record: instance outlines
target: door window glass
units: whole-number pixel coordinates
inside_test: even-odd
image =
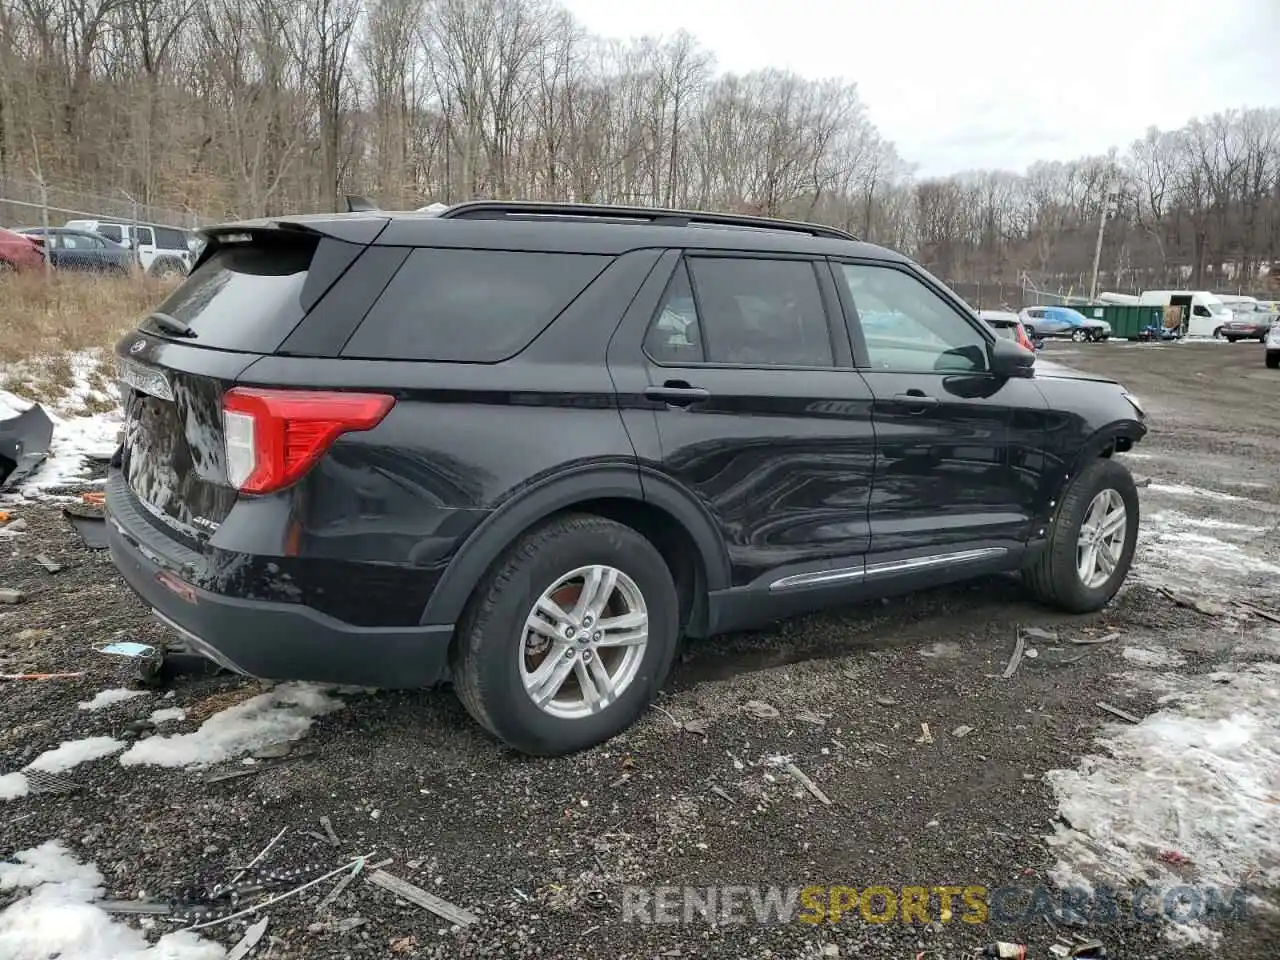
[[[745,258],[692,258],[689,263],[697,306],[697,316],[702,334],[702,348],[708,361],[756,366],[835,366],[835,361],[826,311],[812,262]]]
[[[983,335],[959,313],[921,281],[901,270],[862,264],[843,264],[841,270],[860,323],[872,368],[912,372],[979,372],[988,370],[988,344]]]
[[[704,362],[704,354],[696,307],[686,265],[682,262],[671,279],[658,311],[647,332],[644,345],[645,353],[660,363],[678,365]]]

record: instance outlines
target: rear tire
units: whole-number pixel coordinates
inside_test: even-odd
[[[1023,571],[1023,581],[1035,597],[1042,602],[1070,613],[1087,613],[1099,610],[1110,601],[1126,578],[1135,552],[1139,518],[1139,500],[1136,485],[1127,468],[1110,458],[1100,458],[1090,463],[1069,485],[1054,516],[1047,545],[1035,562]],[[1111,573],[1101,582],[1087,583],[1081,573],[1081,531],[1092,507],[1106,500],[1099,500],[1111,490],[1123,505],[1125,515],[1123,540],[1117,539],[1118,552]],[[1100,552],[1104,545],[1097,545],[1095,549]]]
[[[632,528],[598,516],[577,514],[558,517],[520,537],[495,564],[470,600],[450,655],[456,693],[466,709],[479,724],[517,750],[530,755],[551,756],[576,752],[600,744],[632,725],[652,701],[671,668],[679,632],[677,591],[666,563],[652,543]],[[631,676],[608,705],[581,716],[554,715],[560,696],[541,707],[527,688],[529,674],[562,655],[573,670],[558,691],[575,690],[585,699],[577,664],[596,680],[595,668],[622,675],[627,647],[601,646],[592,665],[580,629],[573,642],[562,637],[552,642],[527,626],[551,589],[582,568],[601,568],[618,573],[618,593],[607,596],[606,612],[627,589],[637,596],[647,618],[647,637]],[[552,598],[565,610],[575,602],[570,588],[569,598]],[[534,651],[542,643],[550,644],[540,661]],[[619,613],[600,613],[601,622]]]
[[[1085,330],[1077,328],[1072,332],[1071,339],[1077,343],[1082,342],[1089,338],[1089,334]]]

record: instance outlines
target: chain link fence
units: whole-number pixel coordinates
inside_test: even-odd
[[[198,212],[191,210],[177,210],[141,203],[123,189],[111,196],[73,189],[49,183],[13,178],[0,178],[0,226],[11,228],[41,226],[47,222],[51,226],[60,226],[72,219],[89,219],[193,229],[207,221]]]

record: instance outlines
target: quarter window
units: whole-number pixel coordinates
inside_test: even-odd
[[[843,264],[841,271],[854,305],[867,348],[871,368],[913,372],[979,372],[988,370],[988,344],[982,334],[957,311],[922,282],[902,270],[861,264]]]

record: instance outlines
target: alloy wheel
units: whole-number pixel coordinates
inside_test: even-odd
[[[599,713],[617,701],[637,677],[648,643],[648,613],[642,591],[626,573],[609,565],[582,566],[563,575],[541,594],[525,621],[518,656],[520,676],[527,695],[542,711],[562,719],[578,719]]]
[[[1083,584],[1090,589],[1096,589],[1104,585],[1112,575],[1120,561],[1128,530],[1127,509],[1119,492],[1111,487],[1099,492],[1091,501],[1080,529],[1077,544],[1077,570]]]

